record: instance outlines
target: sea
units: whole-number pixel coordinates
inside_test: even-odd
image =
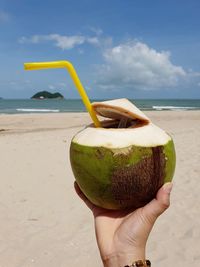
[[[85,107],[80,99],[73,99],[51,100],[46,100],[24,99],[0,99],[0,114],[11,114],[34,113],[57,113],[62,112],[60,113],[67,112],[84,112],[86,111]],[[200,99],[135,99],[137,100],[128,99],[131,101],[139,108],[142,110],[155,110],[159,111],[166,110],[175,110],[179,111],[184,110],[200,110]],[[106,99],[92,99],[91,102],[99,101],[103,101]]]

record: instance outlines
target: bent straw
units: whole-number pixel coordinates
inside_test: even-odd
[[[24,69],[27,70],[36,70],[52,68],[66,68],[68,71],[79,93],[86,108],[90,115],[93,122],[96,127],[101,127],[100,122],[97,117],[96,114],[93,109],[89,99],[84,89],[76,72],[72,64],[68,61],[53,61],[51,62],[44,62],[28,63],[24,63]]]

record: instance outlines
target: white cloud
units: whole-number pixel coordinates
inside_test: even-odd
[[[95,85],[104,90],[109,90],[116,91],[123,88],[147,90],[154,90],[164,88],[177,87],[181,82],[181,86],[185,85],[198,84],[200,73],[192,70],[185,70],[182,66],[178,66],[172,63],[169,51],[159,51],[152,48],[143,42],[133,41],[126,42],[116,46],[113,46],[113,41],[111,37],[107,36],[103,36],[103,33],[101,29],[92,29],[91,31],[95,32],[95,36],[73,35],[72,36],[56,34],[42,35],[34,35],[30,37],[23,37],[19,39],[19,43],[29,43],[38,44],[44,42],[50,42],[62,50],[68,50],[77,47],[80,54],[84,53],[82,45],[86,44],[98,47],[102,53],[104,64],[97,66],[97,71],[93,80],[96,80]]]
[[[62,82],[59,82],[58,85],[60,87],[67,87],[66,83]]]
[[[87,40],[87,42],[91,44],[98,45],[100,41],[97,37],[88,37]]]
[[[102,35],[103,34],[103,30],[100,28],[92,27],[88,27],[91,32],[93,32],[98,36]]]
[[[51,90],[55,90],[56,87],[53,85],[48,85],[48,88]]]
[[[66,50],[74,48],[75,46],[79,46],[85,43],[87,43],[93,45],[99,45],[100,43],[100,41],[98,37],[96,36],[91,37],[80,35],[74,35],[70,36],[57,34],[51,34],[47,35],[34,35],[30,37],[22,37],[19,39],[19,43],[23,44],[26,43],[31,43],[36,44],[44,42],[48,42],[52,41],[58,47],[64,50]]]
[[[3,22],[8,22],[10,19],[10,15],[6,12],[2,10],[0,10],[0,23]]]
[[[58,34],[52,34],[48,36],[46,36],[47,41],[48,40],[54,40],[56,42],[56,46],[64,50],[67,49],[71,49],[75,47],[76,45],[80,45],[84,43],[85,41],[85,37],[83,36],[77,36],[79,35],[71,36],[62,36]]]
[[[104,88],[110,89],[115,88],[123,88],[127,87],[135,89],[135,88],[147,90],[150,89],[155,89],[163,87],[170,87],[178,85],[179,80],[183,79],[187,75],[185,71],[181,66],[177,66],[173,64],[170,60],[170,53],[165,51],[158,52],[154,49],[150,48],[147,44],[141,42],[135,41],[131,42],[125,43],[114,47],[110,49],[106,49],[103,54],[105,64],[98,67],[98,77],[97,82],[100,88]]]

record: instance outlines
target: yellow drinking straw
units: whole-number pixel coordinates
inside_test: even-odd
[[[90,115],[92,120],[93,120],[95,126],[97,127],[101,127],[100,121],[98,119],[93,109],[89,99],[85,91],[77,74],[72,64],[68,61],[54,61],[50,62],[44,62],[28,63],[24,63],[24,69],[27,70],[35,70],[53,68],[66,68],[68,71],[81,97],[84,104]]]

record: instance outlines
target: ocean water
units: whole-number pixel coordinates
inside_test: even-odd
[[[20,99],[0,99],[0,114],[7,114],[30,113],[48,113],[53,112],[51,113],[66,112],[85,112],[86,110],[81,100],[77,99],[67,100],[68,99],[60,100],[42,100]],[[200,99],[158,99],[143,99],[131,100],[137,107],[143,110],[200,110]],[[103,101],[102,99],[96,100],[91,100],[91,102],[98,101]]]

